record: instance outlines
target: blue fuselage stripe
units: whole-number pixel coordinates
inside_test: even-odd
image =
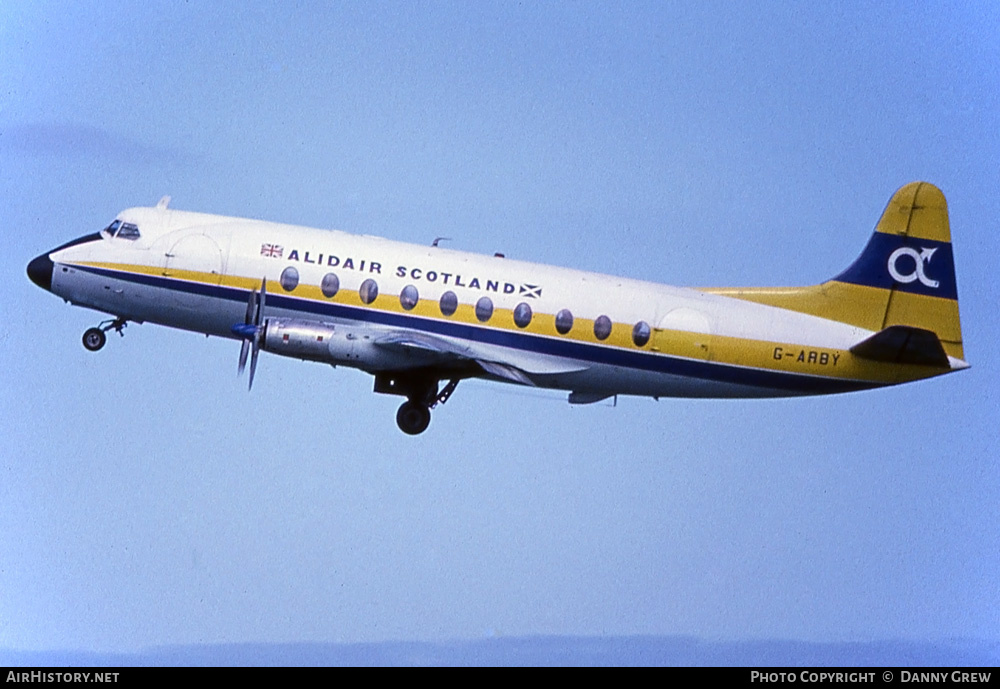
[[[617,347],[555,338],[524,332],[509,331],[469,324],[301,298],[268,292],[267,305],[295,312],[345,321],[355,321],[413,330],[545,355],[685,377],[787,391],[793,393],[817,394],[863,390],[884,385],[877,382],[819,377],[705,361],[680,358],[661,353],[623,350]],[[244,304],[248,301],[249,290],[126,271],[79,265],[74,265],[78,270],[147,286]]]

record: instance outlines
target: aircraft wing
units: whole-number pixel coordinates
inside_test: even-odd
[[[524,385],[536,386],[533,376],[543,376],[584,370],[588,368],[579,362],[535,355],[530,352],[519,352],[506,349],[499,352],[494,348],[465,340],[458,343],[449,339],[414,331],[395,331],[382,336],[373,342],[378,346],[389,349],[430,355],[441,363],[452,362],[456,364],[469,363],[477,364],[484,372],[492,376]]]

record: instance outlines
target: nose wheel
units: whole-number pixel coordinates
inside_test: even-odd
[[[89,351],[97,351],[104,347],[107,338],[106,337],[105,332],[98,328],[94,327],[89,329],[83,334],[82,341],[84,347]]]
[[[99,326],[90,328],[83,333],[82,342],[84,347],[89,351],[97,351],[103,348],[107,341],[106,332],[113,330],[117,332],[120,336],[124,335],[123,330],[127,323],[125,319],[119,318],[102,322]]]

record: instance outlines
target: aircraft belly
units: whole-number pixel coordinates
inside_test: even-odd
[[[652,397],[729,398],[761,398],[794,396],[811,394],[810,392],[743,384],[729,381],[689,375],[645,371],[608,364],[597,364],[587,370],[567,374],[532,376],[538,387],[567,390],[579,393]]]

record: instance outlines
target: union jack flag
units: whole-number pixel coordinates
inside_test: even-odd
[[[283,253],[283,247],[279,245],[264,243],[261,247],[261,255],[268,257],[282,257]]]

